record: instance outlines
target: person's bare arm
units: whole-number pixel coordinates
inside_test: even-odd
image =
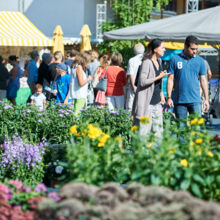
[[[68,104],[69,95],[69,91],[64,101],[64,104]]]
[[[211,70],[208,70],[207,73],[208,79],[209,81],[212,77],[212,73]]]
[[[208,87],[208,83],[206,77],[206,75],[200,75],[200,82],[203,92],[205,99],[204,103],[205,111],[208,111],[209,109],[209,102]]]
[[[88,79],[83,79],[83,70],[81,66],[79,66],[76,68],[76,72],[78,80],[80,86],[84,86],[85,85],[90,81],[92,80],[92,77],[90,75],[86,78]]]
[[[167,85],[167,106],[170,108],[174,106],[173,103],[172,98],[171,100],[171,96],[173,88],[174,80],[174,76],[173,74],[169,74],[168,76]]]
[[[136,87],[134,83],[135,83],[134,80],[134,79],[133,75],[129,75],[129,77],[128,75],[129,79],[132,91],[135,93],[136,91]]]
[[[43,105],[44,109],[46,109],[46,100],[44,100]]]

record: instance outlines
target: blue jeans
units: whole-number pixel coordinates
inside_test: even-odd
[[[198,113],[200,117],[201,115],[201,103],[185,103],[181,104],[175,104],[174,110],[176,117],[177,118],[186,120],[187,118],[187,114],[189,111],[189,114],[193,114]]]

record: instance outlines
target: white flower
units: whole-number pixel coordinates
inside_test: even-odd
[[[55,171],[57,174],[61,174],[64,168],[61,166],[57,166],[55,170]]]

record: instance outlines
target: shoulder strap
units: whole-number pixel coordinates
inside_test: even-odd
[[[105,69],[104,77],[106,78],[106,74],[108,67],[108,65]]]

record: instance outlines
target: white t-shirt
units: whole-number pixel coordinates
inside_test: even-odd
[[[143,54],[139,54],[129,59],[127,71],[127,75],[133,75],[134,79],[135,82],[135,80],[139,66],[141,65],[143,57]]]
[[[33,100],[35,105],[38,106],[40,106],[38,107],[42,110],[44,108],[43,104],[46,99],[45,95],[42,93],[39,95],[37,95],[36,93],[31,96],[31,100]]]

